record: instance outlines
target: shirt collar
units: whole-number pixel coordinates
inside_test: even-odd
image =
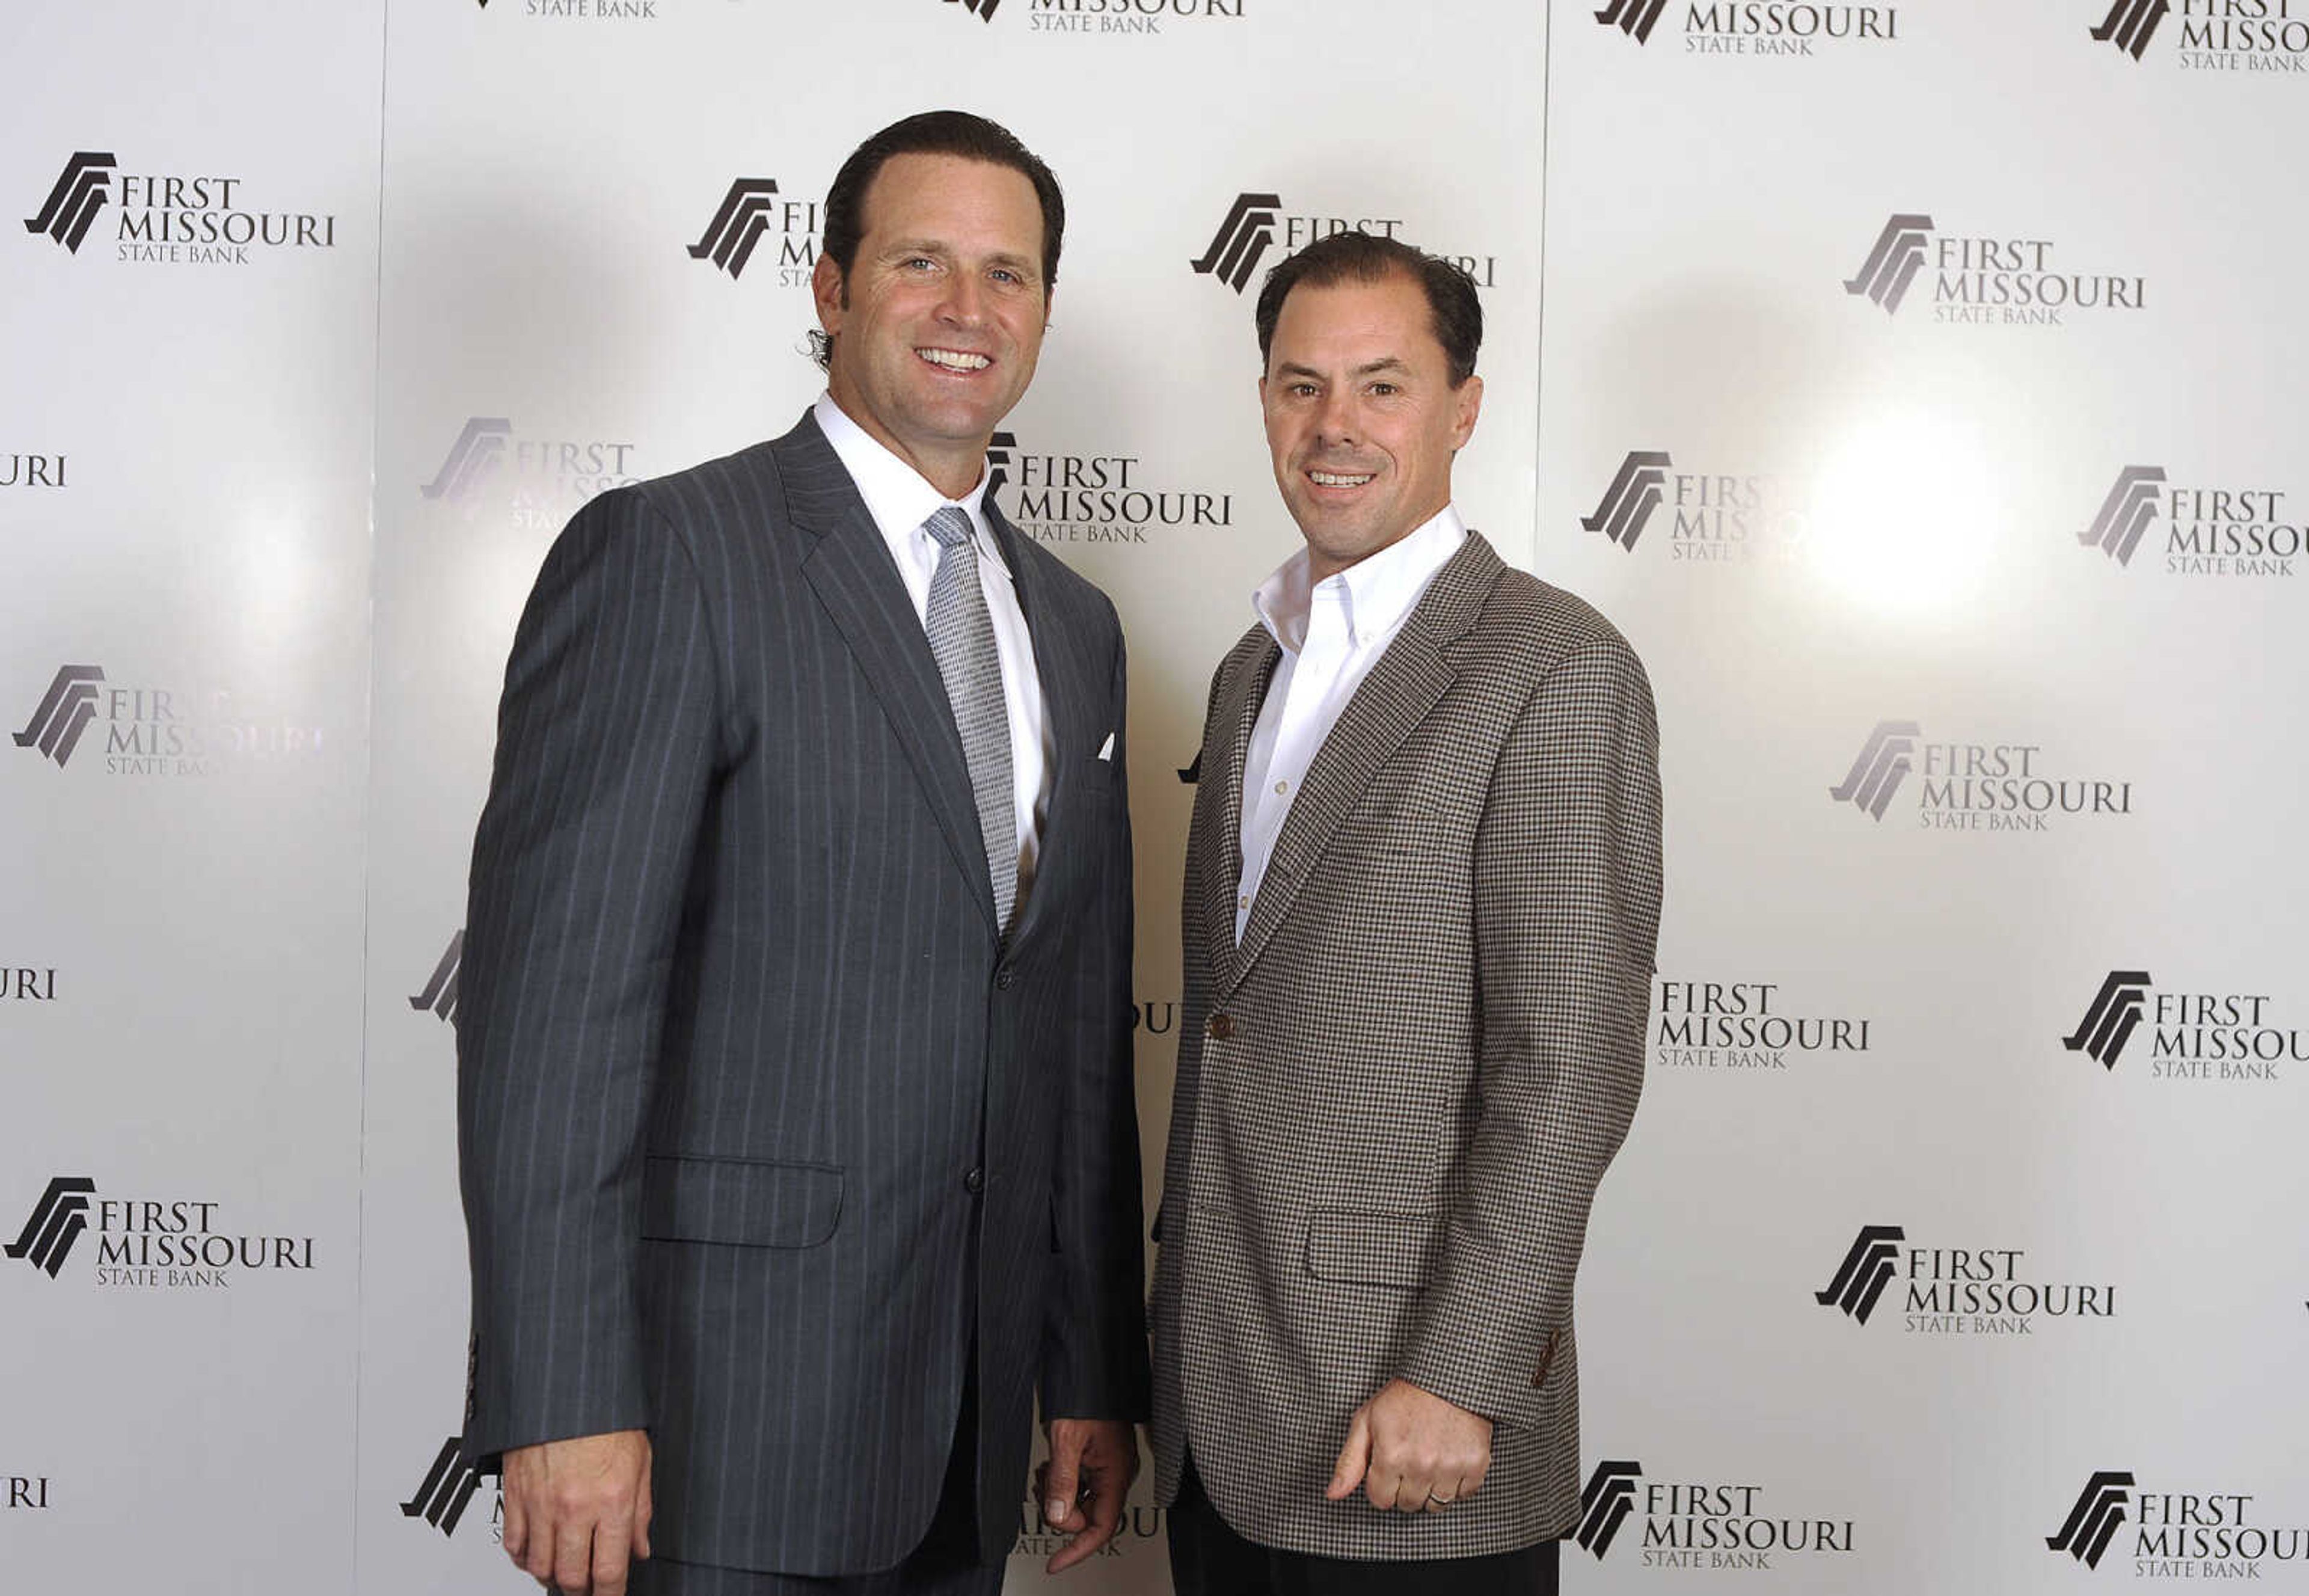
[[[990,557],[1006,578],[1009,576],[999,546],[992,538],[982,503],[990,475],[983,463],[976,483],[960,499],[950,499],[843,411],[827,391],[814,403],[812,414],[859,490],[874,522],[895,556],[903,559],[925,523],[934,512],[952,503],[964,509],[971,520],[982,561]]]
[[[1255,614],[1281,647],[1295,654],[1304,643],[1316,590],[1337,593],[1344,612],[1351,647],[1388,638],[1402,624],[1434,576],[1464,542],[1467,532],[1454,506],[1448,504],[1441,511],[1405,536],[1318,584],[1311,582],[1308,554],[1303,545],[1256,589],[1251,598]]]

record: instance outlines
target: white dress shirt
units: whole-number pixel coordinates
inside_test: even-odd
[[[1047,814],[1054,750],[1030,636],[1010,575],[982,507],[988,473],[960,500],[950,500],[842,411],[828,394],[822,394],[812,410],[819,426],[856,485],[895,563],[917,617],[926,624],[930,589],[941,550],[923,526],[934,512],[951,504],[963,509],[972,523],[980,582],[995,637],[1010,739],[1014,812],[1017,833],[1018,871],[1014,924],[1022,912],[1035,872],[1041,832]]]
[[[1435,576],[1466,540],[1466,527],[1449,505],[1405,537],[1310,586],[1307,551],[1297,551],[1254,592],[1255,614],[1282,648],[1246,753],[1241,822],[1241,869],[1234,934],[1241,939],[1274,846],[1307,771],[1345,707]]]

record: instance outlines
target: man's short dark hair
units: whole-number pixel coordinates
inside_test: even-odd
[[[884,165],[893,157],[911,154],[950,156],[997,165],[1020,173],[1033,186],[1043,221],[1042,274],[1045,296],[1056,281],[1065,220],[1063,195],[1058,180],[1049,167],[1002,126],[971,113],[950,109],[918,113],[870,134],[845,160],[835,177],[823,209],[820,252],[835,262],[845,288],[865,230],[864,206],[867,192]],[[809,333],[810,350],[821,367],[830,367],[831,339],[820,330]]]
[[[1432,332],[1446,354],[1451,386],[1457,388],[1474,373],[1483,330],[1483,314],[1475,283],[1468,273],[1457,265],[1400,240],[1359,230],[1344,230],[1316,239],[1268,271],[1257,303],[1255,319],[1262,365],[1267,360],[1284,301],[1294,287],[1325,288],[1347,282],[1377,282],[1399,273],[1420,285],[1430,305]]]

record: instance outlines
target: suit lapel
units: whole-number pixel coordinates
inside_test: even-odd
[[[1247,973],[1288,913],[1305,880],[1378,773],[1426,717],[1456,678],[1448,646],[1471,625],[1503,565],[1486,542],[1473,532],[1443,567],[1358,688],[1316,753],[1276,839],[1231,969],[1229,987]],[[1238,757],[1236,798],[1230,813],[1240,814],[1240,760]]]
[[[978,814],[958,730],[926,633],[909,600],[886,543],[844,468],[814,421],[809,416],[774,446],[791,521],[812,542],[800,568],[843,637],[912,765],[958,867],[971,885],[990,930],[994,930],[994,905]]]
[[[1079,779],[1097,750],[1092,737],[1103,738],[1113,727],[1098,725],[1092,689],[1103,697],[1103,673],[1094,664],[1078,625],[1058,599],[1048,571],[1027,553],[1022,535],[1007,521],[989,494],[982,503],[1010,576],[1030,637],[1049,733],[1051,793],[1038,847],[1035,879],[1011,934],[1013,947],[1023,943],[1050,919],[1051,903],[1062,898],[1067,876],[1082,863],[1072,847],[1079,824]]]
[[[1264,648],[1249,655],[1239,671],[1224,685],[1212,716],[1217,741],[1206,751],[1203,776],[1207,790],[1198,794],[1198,802],[1211,803],[1208,823],[1215,845],[1205,866],[1202,894],[1206,946],[1215,950],[1214,971],[1219,991],[1230,991],[1241,976],[1235,933],[1237,898],[1241,874],[1241,819],[1246,756],[1268,683],[1281,657],[1281,649],[1261,631]]]

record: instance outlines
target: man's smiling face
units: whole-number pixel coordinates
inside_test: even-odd
[[[1471,437],[1480,407],[1483,382],[1473,375],[1455,388],[1425,291],[1408,273],[1391,272],[1377,281],[1293,287],[1282,305],[1259,388],[1275,474],[1284,500],[1307,541],[1312,574],[1319,581],[1407,535],[1449,503],[1451,457]]]
[[[1042,265],[1042,218],[1034,188],[1026,176],[1004,166],[945,155],[902,154],[885,162],[864,196],[862,237],[846,283],[835,262],[821,255],[812,281],[820,325],[834,340],[828,386],[835,402],[861,427],[949,496],[958,497],[975,482],[990,435],[1026,389],[1037,360],[1050,301]]]

